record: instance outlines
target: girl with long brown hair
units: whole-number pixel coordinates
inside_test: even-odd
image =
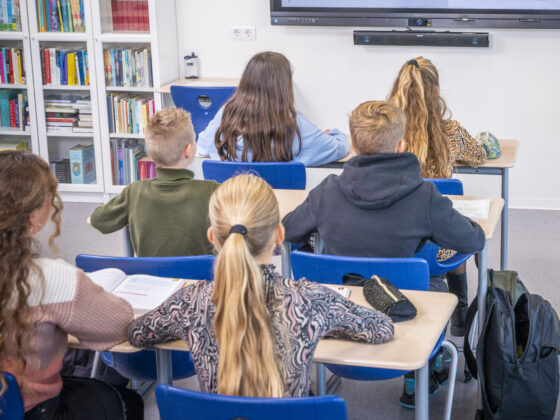
[[[422,176],[428,178],[451,178],[453,165],[457,162],[465,163],[475,168],[486,161],[485,149],[455,120],[447,119],[447,107],[440,93],[439,75],[436,68],[430,60],[422,57],[416,57],[403,65],[393,85],[389,101],[401,108],[406,114],[406,122],[404,139],[406,144],[405,150],[416,155],[420,163]],[[450,291],[458,296],[459,303],[452,317],[451,330],[453,335],[464,336],[466,313],[468,305],[468,296],[466,274],[466,265],[462,266],[447,275],[447,279]],[[454,251],[440,250],[438,259],[446,259],[453,255]]]
[[[22,389],[26,419],[142,419],[144,406],[138,395],[123,388],[111,387],[98,381],[83,378],[61,377],[62,360],[67,344],[67,333],[76,336],[82,344],[96,350],[104,350],[124,340],[126,327],[133,317],[132,309],[127,302],[108,293],[94,283],[81,271],[59,259],[38,258],[35,252],[34,238],[44,227],[50,218],[56,229],[49,242],[53,248],[53,241],[60,231],[61,200],[57,193],[57,181],[47,163],[39,157],[28,152],[16,151],[1,151],[0,158],[0,370],[13,373]]]
[[[274,52],[262,52],[252,57],[245,69],[235,94],[216,115],[205,130],[198,134],[198,153],[217,160],[268,162],[300,161],[307,166],[317,166],[337,160],[347,155],[350,149],[346,135],[335,129],[324,132],[320,130],[295,109],[292,80],[292,69],[289,61],[284,55]]]
[[[213,282],[201,281],[180,290],[155,310],[134,321],[129,327],[129,341],[136,346],[152,345],[174,338],[186,340],[192,354],[202,391],[229,395],[271,397],[306,396],[309,390],[313,350],[320,339],[327,334],[372,343],[380,343],[390,340],[394,334],[391,320],[382,313],[356,305],[330,289],[303,279],[296,281],[284,278],[275,272],[271,261],[274,248],[285,239],[277,201],[270,186],[261,178],[251,175],[240,175],[225,182],[215,191],[210,201],[209,213],[211,225],[207,235],[218,251]]]

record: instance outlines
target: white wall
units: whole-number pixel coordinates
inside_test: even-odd
[[[336,127],[348,132],[347,116],[354,107],[365,100],[385,98],[400,67],[408,59],[420,55],[430,58],[439,69],[442,94],[453,114],[473,135],[482,130],[490,130],[500,138],[521,140],[521,145],[516,166],[510,172],[510,207],[560,209],[560,61],[560,30],[488,30],[491,34],[491,48],[392,47],[353,46],[352,31],[358,28],[271,26],[268,0],[177,0],[179,41],[179,54],[194,51],[200,56],[200,75],[206,77],[239,77],[248,59],[255,53],[266,50],[278,51],[286,55],[293,64],[297,108],[321,128]],[[466,193],[482,195],[500,195],[498,177],[476,176],[461,177],[466,183]],[[230,41],[228,29],[230,25],[251,25],[256,27],[256,41]]]

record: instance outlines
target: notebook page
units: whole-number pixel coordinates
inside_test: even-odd
[[[87,274],[93,282],[102,287],[104,290],[109,292],[116,288],[119,283],[125,279],[126,275],[122,270],[114,268],[108,268],[92,272]]]
[[[112,293],[128,301],[136,311],[148,311],[157,307],[176,291],[183,286],[184,280],[143,275],[133,275],[126,278]]]
[[[346,287],[341,286],[329,285],[324,285],[327,287],[332,290],[333,290],[341,295],[346,298],[348,298],[350,295],[350,289]]]
[[[463,215],[472,219],[488,219],[490,207],[490,199],[483,199],[481,200],[452,200],[453,208],[459,212]]]

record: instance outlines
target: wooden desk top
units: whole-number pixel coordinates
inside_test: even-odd
[[[519,146],[519,140],[499,140],[501,151],[501,156],[496,159],[488,159],[485,164],[484,164],[479,167],[494,168],[510,168],[514,166],[516,161],[517,153]],[[353,151],[350,151],[348,155],[342,159],[335,161],[338,163],[344,163],[356,155]],[[455,166],[460,167],[469,166],[458,162]]]
[[[187,86],[189,85],[205,87],[222,86],[236,86],[240,83],[238,78],[206,78],[188,79],[184,78],[172,82],[162,86],[155,91],[158,93],[165,93],[169,94],[171,86]]]
[[[453,200],[473,200],[490,199],[490,206],[489,217],[486,219],[472,219],[479,223],[485,233],[486,239],[488,240],[492,238],[496,227],[498,223],[504,203],[504,199],[497,197],[463,196],[455,196],[449,195],[448,197]],[[279,203],[281,218],[291,212],[305,200],[309,191],[305,190],[285,190],[275,189],[274,191]]]
[[[445,327],[457,303],[457,299],[454,295],[447,293],[427,292],[402,290],[417,308],[418,313],[414,320],[395,324],[395,339],[388,343],[375,345],[344,340],[325,339],[320,341],[314,355],[315,362],[407,370],[414,370],[423,366],[427,360]],[[158,345],[155,347],[167,350],[188,351],[188,345],[180,339],[166,343]],[[351,288],[350,300],[366,307],[371,307],[364,298],[362,288],[354,286]],[[111,350],[117,351],[118,346]]]

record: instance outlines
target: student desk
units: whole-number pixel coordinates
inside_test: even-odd
[[[507,270],[508,242],[508,219],[509,197],[509,169],[515,165],[519,144],[519,140],[499,140],[501,151],[501,156],[496,159],[489,160],[478,168],[474,168],[458,163],[454,169],[454,173],[463,174],[501,175],[501,197],[506,201],[502,211],[501,232],[501,251],[500,264],[501,270]],[[348,156],[335,162],[330,163],[317,168],[342,168],[343,164],[356,155],[351,152]]]

